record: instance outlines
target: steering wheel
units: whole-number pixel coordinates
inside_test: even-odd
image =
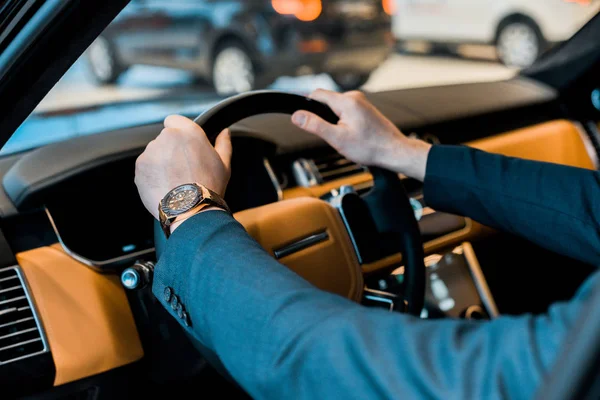
[[[402,254],[404,266],[403,294],[407,313],[419,316],[424,306],[425,290],[425,272],[423,247],[419,227],[407,194],[397,174],[377,167],[371,167],[370,171],[374,179],[374,186],[362,199],[376,226],[378,232],[398,238],[398,249]],[[275,91],[253,91],[229,98],[221,102],[195,119],[196,124],[200,125],[213,145],[218,134],[226,128],[248,117],[263,114],[276,113],[291,114],[299,110],[306,110],[314,113],[332,124],[336,124],[339,118],[327,105],[303,96]],[[311,219],[310,213],[314,211],[314,217],[327,215],[327,231],[333,236],[332,241],[342,245],[350,242],[348,233],[341,223],[341,219],[333,207],[324,201],[312,199],[310,203],[299,205],[291,200],[286,200],[261,207],[262,211],[258,215],[259,220],[278,206],[282,214],[278,216],[287,218],[286,213],[298,206],[307,217],[302,220]],[[357,290],[342,291],[343,295],[352,292],[348,297],[358,300],[362,297],[363,283],[361,267],[355,254],[353,258],[347,258],[352,265],[345,270],[349,275],[358,274],[359,281],[354,277],[345,280],[359,286]],[[166,244],[166,239],[159,224],[155,221],[155,246],[158,260]],[[322,280],[323,276],[314,276],[325,273],[312,270],[306,273],[302,265],[294,269],[308,280]],[[251,221],[258,213],[237,213],[235,218],[245,220],[245,226],[253,226],[259,222]],[[261,236],[268,236],[268,229],[273,230],[274,224],[263,229]],[[287,230],[293,229],[298,224],[288,223]],[[353,246],[345,246],[343,251],[352,252]],[[345,279],[334,279],[341,282]],[[295,237],[301,237],[301,232]]]

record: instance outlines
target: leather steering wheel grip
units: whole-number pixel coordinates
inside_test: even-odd
[[[214,144],[217,135],[225,129],[242,120],[249,117],[262,114],[277,113],[290,115],[299,110],[305,110],[316,114],[328,122],[335,124],[339,121],[338,117],[327,105],[304,96],[276,91],[264,90],[260,91],[253,91],[234,96],[224,100],[199,116],[194,120],[205,132],[210,141]]]
[[[370,168],[375,180],[374,188],[364,196],[379,232],[397,235],[405,262],[404,297],[408,304],[408,313],[419,316],[424,304],[425,292],[425,271],[423,249],[419,228],[407,195],[401,182],[396,174],[379,168]],[[303,96],[283,92],[263,90],[244,93],[224,100],[197,117],[195,121],[205,132],[211,143],[215,142],[217,136],[221,131],[246,118],[257,115],[273,113],[292,114],[300,109],[314,113],[330,123],[336,124],[340,119],[327,105]],[[158,260],[166,244],[166,239],[157,220],[155,226],[155,246]]]

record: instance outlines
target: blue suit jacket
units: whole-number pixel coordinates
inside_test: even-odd
[[[156,267],[153,291],[157,297],[190,334],[215,353],[234,379],[254,398],[273,399],[360,399],[421,398],[462,399],[531,398],[552,365],[584,303],[590,299],[590,292],[600,286],[600,275],[593,274],[570,302],[554,304],[544,316],[501,317],[490,322],[453,320],[422,320],[414,317],[361,306],[342,297],[319,290],[274,260],[247,234],[242,226],[223,211],[201,213],[181,225],[169,239],[165,253]],[[437,210],[468,216],[484,224],[525,237],[553,251],[594,264],[600,262],[600,174],[592,171],[498,156],[463,147],[436,146],[430,151],[424,188],[426,202]]]

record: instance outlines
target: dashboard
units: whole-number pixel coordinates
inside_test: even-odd
[[[140,202],[133,180],[135,159],[160,130],[161,125],[157,123],[77,138],[0,160],[2,225],[11,246],[16,252],[59,242],[67,253],[84,264],[100,269],[117,269],[142,257],[151,257],[154,251],[152,219]],[[435,144],[468,144],[487,150],[522,157],[573,164],[580,163],[579,153],[566,153],[555,150],[565,145],[565,131],[571,142],[585,139],[587,155],[592,147],[581,128],[562,120],[547,126],[539,122],[549,121],[548,114],[558,115],[554,91],[522,77],[509,81],[373,93],[366,93],[368,99],[407,134]],[[294,126],[286,115],[258,115],[232,126],[233,142],[232,175],[225,197],[232,210],[238,212],[282,200],[308,196],[326,200],[344,186],[363,194],[370,190],[373,181],[367,167],[348,161],[317,137]],[[478,234],[482,228],[465,217],[436,212],[424,202],[421,183],[402,177],[419,217],[419,222],[426,249],[432,251]],[[375,251],[363,250],[361,257],[365,271],[380,270],[382,260],[395,259],[392,243]],[[546,135],[546,150],[542,151],[534,144]],[[516,129],[524,125],[536,128],[525,134]],[[482,91],[497,93],[494,98],[480,96]],[[363,249],[374,248],[372,241],[366,240]],[[513,118],[505,118],[508,111]]]

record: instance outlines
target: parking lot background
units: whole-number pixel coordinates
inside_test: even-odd
[[[457,54],[429,54],[427,47],[416,44],[411,48],[398,48],[372,75],[362,89],[368,91],[377,91],[482,81],[490,81],[507,79],[515,74],[515,70],[506,67],[497,62],[493,48],[482,46],[462,46]],[[200,102],[204,96],[208,100],[212,100],[213,91],[208,85],[196,82],[188,72],[162,67],[134,66],[122,76],[116,84],[103,86],[96,84],[89,73],[85,59],[80,59],[68,72],[36,109],[37,112],[50,111],[76,107],[82,107],[115,102],[145,99],[167,96],[171,93],[179,94],[183,92],[197,95]],[[308,92],[318,88],[338,90],[335,84],[327,74],[296,77],[281,77],[270,86],[271,89]]]

